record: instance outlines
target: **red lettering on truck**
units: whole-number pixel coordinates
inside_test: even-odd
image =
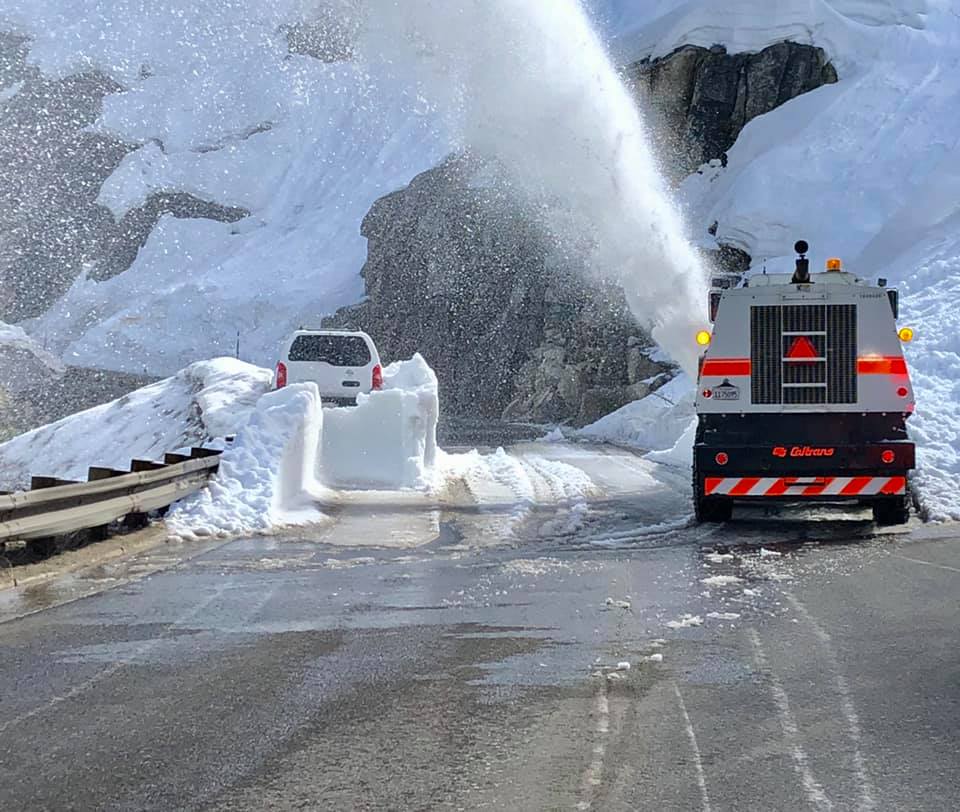
[[[835,453],[835,448],[828,447],[792,446],[789,451],[789,457],[794,458],[819,457],[832,457]],[[784,458],[788,456],[788,452],[785,447],[777,446],[772,449],[772,455],[779,458]]]

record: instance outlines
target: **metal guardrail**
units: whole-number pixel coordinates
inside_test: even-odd
[[[125,516],[144,514],[164,507],[206,486],[209,476],[218,469],[220,451],[195,447],[190,454],[166,454],[162,463],[148,460],[132,460],[130,472],[100,467],[90,467],[87,482],[69,482],[49,477],[33,477],[32,490],[0,495],[0,541],[41,539],[108,525]]]

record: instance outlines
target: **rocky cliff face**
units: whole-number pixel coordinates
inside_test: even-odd
[[[516,203],[470,182],[475,169],[467,159],[457,158],[414,179],[409,186],[377,201],[362,225],[369,256],[363,270],[368,301],[339,313],[327,323],[365,329],[377,338],[385,357],[402,357],[419,350],[436,369],[448,412],[551,422],[586,423],[647,393],[665,379],[666,364],[652,360],[652,343],[632,317],[619,290],[587,280],[585,272],[553,257],[550,238],[538,230]],[[628,69],[629,82],[647,108],[652,109],[661,149],[677,179],[709,160],[721,158],[750,119],[837,77],[821,50],[785,42],[756,54],[727,55],[723,49],[683,48],[662,60],[638,62]],[[749,267],[750,257],[727,245],[707,258],[717,270],[740,274]]]
[[[414,179],[409,186],[377,201],[361,226],[368,243],[368,258],[363,270],[368,300],[341,311],[326,324],[364,329],[375,336],[383,356],[393,360],[420,351],[439,374],[444,409],[450,413],[556,421],[568,419],[584,423],[648,391],[643,380],[660,371],[643,353],[650,346],[630,314],[619,290],[585,282],[582,274],[553,255],[550,242],[517,205],[494,188],[479,187],[473,182],[478,166],[466,157],[455,157]]]
[[[457,157],[375,203],[362,226],[370,248],[364,270],[368,301],[336,315],[334,323],[359,325],[375,333],[387,357],[401,357],[420,349],[438,370],[449,411],[549,421],[585,422],[645,393],[664,365],[650,360],[650,342],[631,317],[619,292],[594,282],[556,256],[549,238],[537,230],[516,203],[470,182],[476,167]],[[177,189],[159,191],[119,218],[96,202],[102,183],[137,146],[86,130],[99,117],[105,97],[125,89],[97,71],[61,79],[44,78],[28,61],[30,42],[21,37],[0,33],[0,296],[0,319],[14,321],[40,313],[84,271],[93,279],[105,279],[128,270],[162,215],[233,222],[248,213],[226,201],[204,201]],[[626,78],[650,113],[660,150],[673,176],[680,178],[708,159],[721,157],[750,119],[837,77],[819,49],[784,42],[756,54],[727,54],[723,49],[683,48],[660,60],[639,62],[626,68]],[[285,30],[289,52],[331,62],[351,58],[355,24],[321,16]],[[725,270],[743,270],[750,258],[725,247],[715,259]]]
[[[722,45],[709,48],[686,46],[663,58],[636,62],[626,69],[626,78],[646,111],[658,151],[675,177],[682,177],[711,159],[720,158],[734,143],[740,132],[749,121],[802,94],[839,79],[822,49],[785,41],[751,54],[728,54]]]

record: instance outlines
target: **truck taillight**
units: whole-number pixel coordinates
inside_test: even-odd
[[[374,366],[372,373],[372,390],[381,390],[383,386],[383,373],[381,365],[379,364]]]
[[[895,454],[893,450],[887,449],[882,452],[881,457],[882,462],[886,464],[892,464],[895,460]]]
[[[276,366],[276,389],[284,388],[287,384],[287,370],[286,365],[282,362],[278,362]]]

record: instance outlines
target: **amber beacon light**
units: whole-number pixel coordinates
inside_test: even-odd
[[[829,258],[826,263],[826,270],[831,272],[842,271],[842,262],[840,258]]]

